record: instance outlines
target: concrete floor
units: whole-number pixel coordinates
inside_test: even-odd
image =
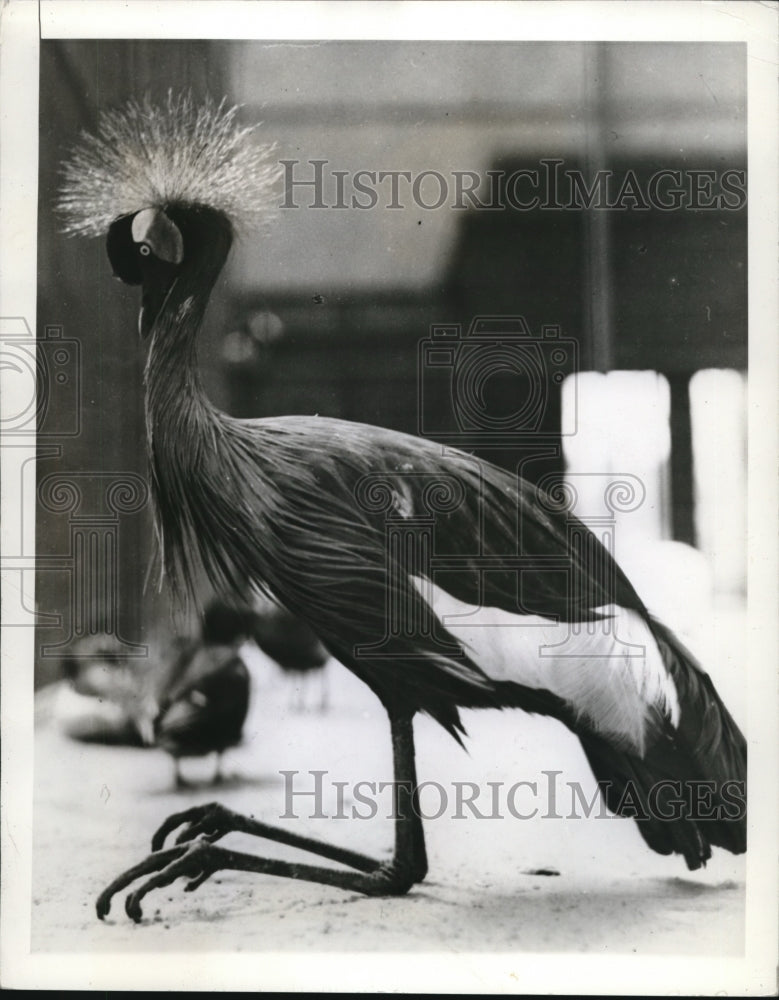
[[[383,711],[371,694],[338,664],[329,664],[330,711],[293,711],[291,686],[255,651],[251,663],[256,685],[243,745],[225,756],[226,781],[216,790],[206,786],[212,760],[185,761],[185,771],[196,785],[184,791],[174,791],[171,762],[161,751],[79,744],[63,736],[57,720],[57,702],[51,691],[41,698],[35,753],[32,951],[65,953],[339,951],[527,953],[560,952],[612,955],[738,956],[744,951],[744,860],[718,850],[706,870],[689,874],[682,859],[659,857],[646,848],[631,820],[596,817],[572,819],[543,818],[549,807],[546,771],[558,771],[558,813],[570,812],[569,782],[579,781],[589,801],[596,787],[577,742],[559,724],[513,711],[465,713],[468,753],[428,719],[416,721],[419,780],[439,782],[448,800],[442,816],[425,821],[430,867],[429,879],[403,899],[370,899],[328,887],[242,873],[218,873],[192,895],[179,882],[146,897],[144,922],[136,926],[125,915],[121,896],[104,923],[95,918],[94,901],[100,890],[120,872],[146,857],[151,833],[172,812],[215,799],[238,811],[380,857],[388,857],[393,837],[384,795],[374,820],[315,818],[308,798],[294,799],[299,819],[282,819],[286,798],[280,770],[298,770],[296,789],[312,788],[311,769],[324,770],[325,813],[337,812],[334,782],[391,780],[389,733]],[[456,818],[454,782],[502,782],[497,819]],[[512,817],[505,806],[505,789],[519,780],[538,781],[540,815],[526,821]],[[223,843],[248,851],[293,859],[296,852],[233,833]],[[421,800],[427,815],[438,811],[441,793],[431,785]],[[346,813],[354,802],[349,786],[343,799]],[[529,874],[543,868],[559,871],[559,876]],[[520,809],[533,807],[521,794],[516,800]],[[484,789],[481,812],[491,811]]]

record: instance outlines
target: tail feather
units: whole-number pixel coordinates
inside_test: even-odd
[[[669,628],[655,619],[650,619],[650,626],[660,649],[663,660],[676,686],[682,710],[678,730],[679,737],[690,749],[691,753],[710,779],[722,784],[734,780],[747,782],[747,749],[746,740],[716,691],[710,677]]]
[[[649,623],[666,667],[676,686],[680,707],[679,723],[675,729],[667,718],[655,717],[643,757],[614,747],[601,738],[585,733],[580,740],[610,809],[617,814],[634,816],[645,843],[659,854],[681,853],[690,869],[700,868],[711,856],[712,844],[736,854],[746,851],[746,801],[747,743],[704,670],[667,627],[652,618]]]

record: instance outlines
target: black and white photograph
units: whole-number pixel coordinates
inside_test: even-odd
[[[3,753],[2,986],[43,988],[606,994],[717,993],[775,996],[777,959],[776,575],[777,309],[777,5],[754,3],[108,3],[12,1],[3,6],[2,323],[2,715]]]

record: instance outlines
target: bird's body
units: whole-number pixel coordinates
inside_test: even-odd
[[[164,668],[158,675],[157,708],[154,724],[155,743],[171,755],[175,763],[175,776],[177,787],[185,784],[180,772],[180,758],[205,756],[214,752],[217,756],[216,781],[220,778],[221,754],[240,743],[249,705],[250,675],[238,648],[248,632],[249,617],[245,612],[213,601],[205,611],[201,635],[195,638],[178,640]]]
[[[249,584],[304,619],[335,657],[365,682],[385,705],[391,723],[398,802],[406,785],[417,799],[411,719],[421,711],[435,719],[458,740],[463,737],[460,708],[518,708],[554,716],[577,733],[611,806],[620,809],[620,794],[627,786],[647,806],[647,821],[638,824],[647,843],[662,853],[680,852],[692,869],[706,862],[712,843],[740,852],[745,846],[745,819],[724,814],[726,783],[745,779],[746,744],[707,676],[670,632],[651,618],[628,580],[602,545],[554,500],[520,478],[462,452],[393,431],[339,420],[303,416],[238,420],[220,412],[207,399],[200,384],[194,345],[212,289],[232,243],[232,225],[226,213],[199,194],[154,192],[135,214],[120,217],[109,228],[109,256],[118,275],[145,291],[141,330],[151,336],[146,372],[146,416],[153,497],[166,572],[193,590],[201,563],[215,588],[243,594]],[[164,884],[157,878],[128,898],[128,912],[138,919],[140,898],[152,885],[165,884],[199,863],[204,878],[218,867],[232,867],[312,879],[368,893],[403,893],[427,872],[420,818],[398,809],[396,850],[390,865],[212,810],[187,816],[185,841],[199,832],[226,833],[230,828],[297,843],[310,851],[348,863],[356,872],[293,866],[210,847],[193,858],[165,851],[152,855],[144,871],[158,870],[167,864]],[[689,814],[664,819],[648,808],[659,783],[714,781],[714,820]],[[100,897],[99,912],[105,913],[112,893],[138,875],[138,868],[121,877]],[[155,846],[183,818],[174,816],[155,837]]]
[[[233,646],[205,646],[198,644],[183,651],[184,669],[179,681],[170,688],[155,723],[155,743],[172,756],[177,764],[177,782],[181,783],[177,762],[184,757],[198,757],[213,753],[220,755],[226,750],[240,743],[249,700],[249,674],[243,660]]]
[[[645,615],[640,601],[625,577],[618,578],[619,594],[609,593],[609,579],[596,580],[575,558],[568,542],[566,516],[555,516],[539,502],[537,490],[500,469],[414,437],[364,425],[324,418],[288,417],[241,422],[215,414],[210,442],[203,442],[192,465],[179,473],[176,480],[187,483],[186,494],[167,495],[160,505],[190,520],[194,528],[182,550],[185,576],[196,573],[195,554],[229,586],[245,577],[259,583],[309,624],[335,656],[361,677],[386,705],[400,703],[408,712],[426,711],[453,732],[459,729],[458,707],[500,707],[502,699],[493,682],[520,680],[524,677],[519,657],[514,672],[482,666],[463,644],[449,656],[441,652],[440,637],[422,632],[394,638],[391,656],[355,655],[355,648],[379,643],[387,631],[387,588],[396,587],[416,606],[409,619],[423,619],[424,581],[396,578],[403,569],[387,550],[387,514],[409,522],[429,514],[423,494],[432,484],[462,490],[462,506],[435,520],[437,545],[457,563],[457,571],[442,574],[448,589],[436,588],[454,602],[497,609],[515,618],[504,626],[527,625],[522,638],[533,640],[542,610],[546,623],[587,621],[612,602]],[[521,572],[526,615],[518,614],[517,570],[511,566],[511,556],[544,558],[565,560],[565,572],[553,574],[542,562]],[[360,483],[369,488],[371,475],[391,496],[389,510],[371,511],[360,495]],[[171,488],[162,469],[168,467],[169,455],[154,453],[160,468],[154,478],[162,489]],[[526,544],[518,548],[517,524],[521,518]],[[591,595],[587,605],[576,601],[587,590]],[[530,687],[541,689],[541,676]],[[593,685],[601,674],[592,670]]]

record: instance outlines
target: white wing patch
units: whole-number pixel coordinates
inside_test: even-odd
[[[594,622],[556,623],[542,616],[511,614],[497,608],[482,608],[462,602],[426,578],[416,576],[411,579],[444,628],[466,649],[470,657],[494,681],[510,681],[535,689],[544,689],[563,699],[597,731],[643,754],[647,716],[652,708],[661,711],[677,727],[679,719],[679,703],[675,685],[665,669],[658,647],[646,623],[635,611],[614,605],[597,609],[602,614],[611,616]]]

